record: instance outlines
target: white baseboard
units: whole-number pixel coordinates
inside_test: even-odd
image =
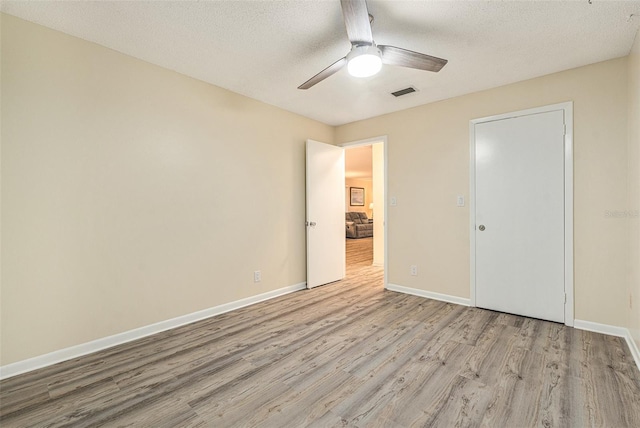
[[[628,334],[625,337],[627,344],[628,345],[635,362],[639,370],[640,370],[640,351],[638,348],[637,344],[633,338],[629,331],[628,330]]]
[[[53,352],[10,364],[0,367],[0,379],[4,379],[58,363],[102,350],[187,324],[191,323],[247,306],[307,288],[305,283],[301,283],[235,301],[174,318],[99,339],[59,350]]]
[[[470,299],[433,292],[417,289],[402,286],[395,284],[389,283],[386,287],[387,290],[408,294],[417,296],[446,302],[456,304],[467,306],[470,306]]]
[[[576,319],[574,322],[574,328],[620,337],[624,338],[632,355],[638,369],[640,370],[640,352],[628,328],[614,326]]]
[[[592,322],[575,319],[574,322],[574,327],[578,329],[599,333],[620,337],[625,337],[628,332],[627,328],[614,326]]]

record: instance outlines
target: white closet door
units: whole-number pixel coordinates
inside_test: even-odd
[[[475,124],[476,177],[475,201],[476,215],[475,239],[476,245],[476,306],[485,308],[564,323],[565,289],[564,284],[564,116],[561,110]]]

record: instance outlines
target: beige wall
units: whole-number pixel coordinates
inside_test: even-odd
[[[626,222],[605,217],[605,210],[624,210],[627,205],[627,58],[621,58],[423,106],[337,127],[336,142],[354,141],[380,135],[388,135],[388,197],[397,197],[397,206],[387,208],[389,283],[466,298],[470,297],[469,282],[469,215],[468,204],[463,208],[456,207],[456,195],[469,195],[469,123],[471,119],[567,101],[574,101],[575,195],[575,315],[577,319],[620,326],[626,323],[624,308],[628,299],[627,290],[628,243]],[[408,267],[413,264],[418,265],[419,276],[410,276]]]
[[[0,18],[0,367],[3,363],[1,358],[3,350],[2,342],[2,318],[3,320],[2,311],[2,244],[1,246],[2,238],[2,155],[2,104],[1,99],[3,99],[2,94],[2,48],[1,50],[2,42],[2,21]]]
[[[634,55],[333,128],[51,30],[2,14],[1,108],[1,163],[0,364],[6,364],[300,282],[305,281],[305,238],[299,220],[304,218],[304,141],[308,138],[329,142],[346,142],[387,134],[389,194],[399,202],[386,213],[389,236],[389,279],[391,283],[463,297],[469,297],[469,207],[456,208],[456,194],[468,195],[469,138],[468,129],[470,119],[570,100],[574,101],[575,165],[575,276],[576,318],[605,324],[629,326],[637,340],[640,336],[640,237],[637,218],[607,218],[605,211],[639,209],[640,66],[637,40]],[[261,269],[263,282],[252,283],[252,271]],[[411,263],[420,266],[417,278],[408,275]],[[628,309],[629,291],[634,295],[633,310]]]
[[[308,138],[329,142],[335,138],[333,128],[93,44],[7,15],[2,15],[2,234],[1,311],[2,365],[305,281],[304,141]],[[253,284],[253,270],[262,270],[262,283]]]
[[[629,200],[628,209],[630,214],[628,218],[629,226],[629,242],[630,246],[629,257],[630,272],[629,291],[632,306],[629,311],[628,328],[640,348],[640,213],[640,76],[640,32],[636,37],[635,43],[628,61],[628,115],[629,121],[628,126],[629,140],[628,153],[629,176],[628,189]]]
[[[373,184],[372,180],[368,179],[357,179],[352,178],[348,179],[345,179],[345,196],[346,212],[365,212],[367,216],[371,217],[371,210],[369,210],[369,205],[373,200]],[[357,187],[365,189],[365,206],[350,206],[350,187]]]

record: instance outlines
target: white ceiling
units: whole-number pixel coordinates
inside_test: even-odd
[[[364,79],[352,78],[344,69],[308,90],[298,90],[297,86],[349,52],[350,46],[343,23],[339,1],[121,1],[35,2],[2,0],[2,11],[64,32],[331,125],[338,125],[456,96],[627,55],[640,25],[640,1],[581,0],[577,1],[368,1],[369,12],[374,15],[373,32],[376,43],[396,46],[448,59],[449,63],[438,73],[387,66],[376,76]],[[412,85],[419,92],[396,99],[389,93]]]
[[[372,145],[362,146],[346,148],[345,153],[345,178],[370,179],[372,178]]]

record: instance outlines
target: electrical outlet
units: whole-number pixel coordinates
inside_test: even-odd
[[[413,276],[417,276],[418,272],[417,266],[415,265],[411,265],[410,268],[410,274]]]
[[[259,271],[254,271],[254,282],[261,282],[261,271],[257,270]]]
[[[458,195],[457,198],[457,206],[460,207],[464,207],[465,203],[465,200],[463,195]]]
[[[390,197],[390,206],[397,206],[397,198],[395,196],[391,196],[393,197]]]

